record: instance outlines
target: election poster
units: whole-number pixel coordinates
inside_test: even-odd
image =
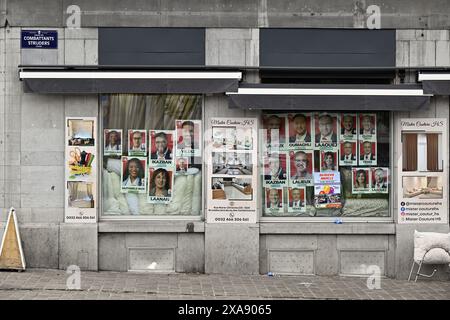
[[[295,113],[287,115],[288,127],[289,139],[288,150],[300,150],[313,149],[314,137],[314,123],[312,113]]]

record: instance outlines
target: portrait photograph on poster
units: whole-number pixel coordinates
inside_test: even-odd
[[[122,156],[121,161],[121,192],[126,193],[130,192],[145,193],[146,189],[147,173],[147,158],[144,157]]]
[[[402,183],[403,194],[403,198],[426,199],[443,199],[443,180],[441,176],[403,176]]]
[[[147,203],[153,203],[166,204],[171,201],[172,197],[173,175],[173,167],[157,168],[149,167],[148,199]]]
[[[212,200],[228,200],[245,201],[249,201],[253,200],[253,195],[252,178],[221,177],[216,177],[211,180]]]
[[[176,136],[176,156],[189,156],[200,157],[201,155],[202,140],[201,139],[201,120],[175,120]]]
[[[189,167],[189,161],[187,157],[177,157],[176,156],[175,161],[176,174],[186,174]]]
[[[252,154],[249,152],[212,152],[212,162],[213,174],[239,175],[252,175],[253,171]]]
[[[105,129],[104,132],[104,155],[107,156],[121,156],[122,154],[122,129]]]
[[[340,136],[340,141],[357,141],[358,133],[357,131],[358,127],[357,114],[346,113],[342,113],[340,116],[340,132],[339,130]]]
[[[341,141],[340,144],[340,150],[339,165],[342,166],[356,166],[357,164],[357,142],[355,141]]]
[[[93,188],[93,182],[83,182],[75,181],[77,182],[70,181],[67,182],[68,194],[68,208],[95,208]]]
[[[359,140],[359,165],[366,166],[376,166],[377,164],[377,142]]]
[[[67,180],[92,180],[93,174],[93,170],[95,155],[95,148],[91,147],[79,147],[71,146],[67,147],[68,163],[68,176]]]
[[[314,206],[319,209],[334,208],[342,208],[341,197],[340,171],[331,171],[329,172],[314,172]]]
[[[265,188],[265,201],[266,205],[265,208],[266,212],[273,215],[274,214],[282,214],[284,213],[283,198],[283,188],[272,188],[268,187],[270,188]]]
[[[168,130],[149,130],[150,152],[150,159],[149,163],[154,166],[161,165],[173,165],[174,161],[173,152],[173,139],[174,131]]]
[[[67,119],[68,133],[68,146],[95,146],[94,131],[94,120],[74,119]]]
[[[289,151],[289,169],[290,185],[294,186],[307,185],[313,185],[313,176],[314,166],[313,155],[313,151]]]
[[[271,152],[281,151],[285,150],[286,138],[286,119],[285,115],[281,114],[263,114],[263,132],[265,133],[263,137],[263,145],[266,149],[266,151]]]
[[[388,168],[374,167],[376,168],[371,168],[371,185],[370,190],[371,188],[372,193],[388,193],[389,170]]]
[[[269,154],[264,157],[264,185],[278,187],[287,185],[287,174],[286,167],[287,169],[286,154],[284,153],[273,153]]]
[[[352,193],[355,194],[369,193],[371,192],[370,188],[371,182],[371,172],[370,168],[352,168]]]
[[[147,131],[145,130],[139,130],[131,129],[129,130],[128,131],[128,155],[131,156],[146,156],[147,154]]]
[[[317,113],[315,116],[315,126],[314,124],[315,132],[315,149],[320,150],[326,150],[335,151],[338,149],[337,140],[337,125],[338,123],[337,114],[333,113]]]
[[[306,210],[306,205],[305,190],[307,190],[303,187],[289,187],[288,190],[288,212],[291,213],[305,212]]]
[[[369,141],[376,141],[377,139],[376,124],[376,114],[362,113],[363,114],[359,114],[359,138],[360,140]]]
[[[338,152],[328,151],[321,151],[321,165],[320,170],[321,172],[326,171],[336,171],[338,166],[337,165]]]
[[[312,149],[314,141],[314,133],[313,128],[312,113],[296,113],[294,114],[289,114],[287,115],[289,135],[289,150],[303,149]]]

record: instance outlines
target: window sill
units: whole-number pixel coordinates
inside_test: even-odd
[[[104,221],[98,223],[99,229],[99,233],[187,233],[186,229],[188,223],[194,223],[194,229],[193,233],[204,233],[204,222],[200,221],[186,220],[173,221],[175,220],[165,221],[158,220],[150,221],[140,221]]]
[[[336,224],[332,222],[319,222],[315,223],[301,222],[260,222],[260,234],[395,234],[395,223],[350,223]]]

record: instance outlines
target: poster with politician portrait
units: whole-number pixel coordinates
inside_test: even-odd
[[[105,129],[104,132],[104,155],[107,156],[121,156],[122,154],[122,129]]]
[[[202,144],[201,133],[201,120],[175,120],[176,134],[176,156],[179,157],[185,156],[196,157],[200,157],[201,155]]]
[[[187,157],[177,157],[175,160],[175,164],[176,172],[177,176],[179,173],[180,175],[188,173],[187,172],[188,167],[189,169],[189,158]]]
[[[291,187],[289,188],[288,189],[288,212],[293,214],[298,213],[302,213],[306,212],[306,208],[305,187]]]
[[[370,188],[372,193],[388,193],[389,170],[388,168],[376,167],[375,168],[371,168],[371,184]]]
[[[339,140],[342,141],[357,141],[358,135],[358,118],[357,114],[349,113],[342,113],[340,114],[339,123]]]
[[[283,114],[263,114],[263,145],[266,151],[271,152],[283,151],[286,147],[286,116]]]
[[[366,166],[376,166],[377,164],[377,143],[372,141],[360,140],[359,141],[359,165]]]
[[[157,168],[149,167],[148,192],[148,203],[161,204],[166,204],[170,202],[172,198],[172,193],[174,173],[172,167],[161,167]]]
[[[372,113],[363,113],[359,114],[359,140],[370,141],[375,141],[375,143],[377,139],[376,118],[376,114]]]
[[[146,156],[147,154],[147,131],[145,130],[139,130],[131,129],[129,130],[128,131],[128,155],[131,156]]]
[[[314,158],[313,155],[314,151],[310,150],[299,150],[295,151],[289,151],[289,185],[292,186],[301,187],[299,186],[313,185]]]
[[[338,164],[337,166],[338,160],[338,152],[336,151],[321,151],[320,155],[321,157],[321,162],[320,170],[321,172],[328,171],[337,171],[338,169],[337,170]]]
[[[283,215],[284,211],[283,188],[279,188],[267,187],[265,189],[265,210],[266,216],[272,216]]]
[[[264,163],[264,186],[281,187],[286,186],[288,181],[287,168],[287,160],[286,153],[273,153],[269,154],[266,154],[263,159]]]
[[[150,148],[150,159],[149,163],[153,166],[173,166],[174,158],[173,151],[174,143],[173,139],[174,131],[168,130],[149,130]]]
[[[147,173],[147,158],[144,157],[124,156],[121,159],[121,193],[145,193],[146,189]]]
[[[337,151],[338,147],[338,127],[337,129],[338,121],[338,115],[335,113],[315,113],[315,122],[314,126],[315,132],[315,150],[322,150]]]
[[[340,166],[356,166],[357,164],[357,142],[355,141],[349,141],[343,140],[345,141],[340,141],[339,163]]]
[[[370,168],[361,168],[356,167],[352,168],[352,193],[355,194],[359,194],[370,193],[371,179],[371,172]]]
[[[288,114],[287,116],[289,137],[289,150],[296,150],[303,149],[301,150],[309,149],[313,149],[314,137],[314,129],[313,131],[314,124],[312,120],[312,113],[296,113],[294,114]]]

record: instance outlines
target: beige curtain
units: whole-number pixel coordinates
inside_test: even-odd
[[[403,135],[403,171],[417,171],[417,161],[418,157],[417,148],[417,134],[415,133],[406,133],[404,134]]]
[[[430,171],[438,171],[439,169],[438,156],[439,149],[438,151],[438,134],[431,133],[433,134],[427,134],[427,170]]]

